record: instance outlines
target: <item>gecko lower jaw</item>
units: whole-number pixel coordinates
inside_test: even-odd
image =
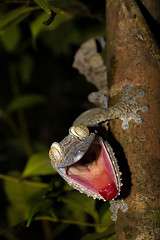
[[[115,198],[119,194],[120,190],[120,179],[119,168],[118,166],[112,150],[100,137],[96,136],[95,137],[87,151],[79,161],[71,165],[64,168],[59,168],[59,172],[62,176],[70,185],[88,195],[93,197],[97,196],[97,197],[108,201]]]

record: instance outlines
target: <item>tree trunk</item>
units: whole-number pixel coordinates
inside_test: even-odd
[[[152,239],[156,240],[160,239],[160,149],[160,87],[160,54],[157,46],[141,12],[143,9],[152,15],[155,21],[158,19],[160,14],[155,13],[156,6],[160,5],[158,1],[152,1],[118,0],[107,0],[107,58],[108,84],[110,92],[110,100],[111,104],[115,103],[120,95],[121,90],[124,85],[129,84],[133,87],[140,86],[146,91],[145,97],[137,101],[149,104],[149,112],[142,113],[144,121],[139,125],[131,124],[128,130],[123,131],[121,128],[121,120],[115,120],[111,121],[111,130],[116,141],[121,146],[121,150],[124,154],[120,152],[116,155],[118,160],[124,162],[122,169],[123,173],[122,178],[124,185],[122,195],[127,195],[125,201],[128,205],[129,209],[127,213],[123,213],[119,211],[116,226],[117,240],[134,239],[141,240],[143,239],[148,240]],[[141,3],[148,4],[146,8]],[[128,178],[130,173],[131,180]],[[127,169],[125,173],[123,169]],[[153,8],[152,3],[155,3]]]

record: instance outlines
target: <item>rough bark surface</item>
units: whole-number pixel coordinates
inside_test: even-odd
[[[158,0],[153,0],[155,1],[151,0],[140,0],[143,4],[143,5],[146,9],[157,22],[160,23],[160,1]]]
[[[129,83],[132,87],[140,86],[146,90],[145,98],[139,99],[139,102],[144,102],[148,104],[150,108],[148,112],[142,113],[144,120],[141,125],[131,124],[129,129],[124,131],[121,128],[121,121],[117,120],[111,121],[111,130],[115,139],[122,148],[123,154],[116,155],[119,161],[123,160],[121,156],[124,156],[124,164],[129,166],[122,166],[124,186],[122,193],[127,195],[125,201],[128,205],[129,209],[127,213],[119,213],[116,225],[116,232],[118,240],[134,239],[139,240],[148,240],[152,239],[156,240],[160,239],[160,149],[160,61],[160,57],[158,48],[147,25],[139,9],[134,0],[110,0],[106,2],[107,8],[107,61],[110,95],[110,100],[111,104],[116,102],[123,86]],[[131,175],[131,185],[130,182],[128,171]]]

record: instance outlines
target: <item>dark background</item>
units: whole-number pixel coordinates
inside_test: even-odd
[[[28,239],[82,239],[87,233],[94,233],[97,228],[102,232],[112,225],[108,204],[97,202],[71,189],[51,168],[48,156],[49,146],[55,141],[60,141],[68,134],[68,130],[77,116],[91,106],[87,99],[87,95],[95,88],[84,79],[72,66],[75,52],[84,41],[96,36],[105,36],[105,1],[81,1],[50,1],[50,7],[57,15],[51,24],[47,26],[42,23],[50,17],[32,1],[1,1],[0,6],[0,118],[0,204],[1,211],[0,216],[0,239]],[[38,174],[31,166],[27,177],[23,174],[27,164],[36,153],[43,160],[44,154],[47,159],[48,169],[44,173],[42,165]],[[36,182],[47,184],[45,188],[33,188]],[[22,14],[19,9],[31,7],[36,8]],[[115,239],[112,230],[104,235],[113,237],[108,239]],[[98,227],[101,222],[104,227]],[[51,217],[46,221],[46,216]]]

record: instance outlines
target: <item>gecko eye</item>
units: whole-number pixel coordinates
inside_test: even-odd
[[[82,125],[76,125],[78,126],[74,126],[69,129],[70,134],[74,135],[81,139],[88,137],[90,133],[89,134],[89,130],[86,126]]]
[[[54,142],[51,146],[51,148],[49,152],[49,156],[51,160],[57,163],[61,162],[62,159],[61,152],[60,144],[56,142]]]

